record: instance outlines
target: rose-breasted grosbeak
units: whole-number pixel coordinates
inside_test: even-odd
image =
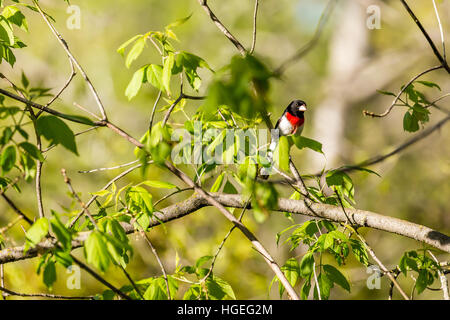
[[[273,157],[273,153],[275,150],[280,136],[285,136],[295,134],[300,135],[303,129],[303,125],[305,120],[304,113],[307,109],[306,108],[306,103],[301,100],[293,100],[287,107],[277,122],[274,129],[271,133],[271,141],[267,155],[268,160],[272,163]],[[269,174],[270,169],[263,167],[260,172],[262,177],[263,178],[267,179]]]

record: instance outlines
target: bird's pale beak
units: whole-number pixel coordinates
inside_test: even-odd
[[[299,107],[299,111],[303,111],[303,112],[307,110],[306,105],[302,105]]]

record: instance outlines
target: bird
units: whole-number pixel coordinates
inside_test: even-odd
[[[273,153],[277,147],[278,141],[280,136],[297,135],[301,135],[304,126],[305,118],[304,114],[307,110],[307,104],[302,100],[292,100],[286,108],[281,116],[278,120],[275,126],[274,130],[271,130],[271,142],[267,153],[267,157],[270,163],[274,162],[273,161]],[[261,178],[266,179],[268,178],[270,168],[262,167],[260,172]]]

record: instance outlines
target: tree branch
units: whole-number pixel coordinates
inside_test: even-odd
[[[208,5],[206,0],[198,0],[199,3],[203,8],[210,18],[216,25],[221,32],[231,41],[238,50],[242,56],[246,56],[246,50],[244,47],[230,32],[222,23],[212,11]]]
[[[63,48],[71,61],[73,62],[80,72],[92,93],[100,111],[103,120],[107,120],[106,112],[98,94],[96,90],[85,72],[82,67],[73,55],[69,49],[67,42],[63,39],[61,35],[56,29],[50,21],[39,5],[36,0],[33,0],[33,2],[39,12]]]
[[[368,211],[356,209],[347,208],[346,212],[355,224],[361,227],[367,227],[407,237],[434,247],[450,254],[450,237],[437,231],[422,225]],[[281,198],[275,211],[280,212],[286,212],[325,219],[335,222],[347,222],[347,218],[340,208],[336,206],[315,203],[311,204],[312,211],[305,204],[303,200],[294,200]],[[151,220],[149,229],[163,223],[178,219],[195,212],[200,209],[211,205],[207,199],[198,194],[194,195],[183,201],[162,209],[154,213],[156,217]],[[0,264],[12,262],[32,258],[37,256],[39,252],[55,248],[56,244],[54,240],[48,239],[38,244],[35,248],[30,248],[25,254],[23,246],[7,248],[0,251]],[[251,204],[246,204],[246,199],[239,195],[214,193],[211,196],[224,207],[244,208],[251,209]],[[78,236],[72,243],[73,248],[81,247],[91,232],[81,232]],[[138,231],[131,224],[121,223],[127,233],[133,233]]]
[[[425,37],[432,49],[435,55],[438,59],[441,64],[442,68],[443,66],[447,72],[450,73],[450,68],[447,62],[441,54],[437,48],[429,35],[424,28],[419,20],[414,13],[410,8],[406,2],[405,0],[401,0],[402,3],[409,14],[421,31]]]
[[[443,65],[438,65],[440,66],[436,66],[429,68],[413,77],[400,91],[396,96],[391,104],[383,113],[379,114],[367,111],[368,110],[363,110],[363,114],[367,116],[376,117],[384,117],[388,115],[392,110],[393,109],[400,98],[400,97],[411,84],[419,78],[424,75],[432,71],[437,70],[443,68]]]

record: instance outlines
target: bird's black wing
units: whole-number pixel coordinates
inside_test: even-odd
[[[285,116],[286,111],[283,112],[283,113],[276,123],[275,128],[276,129],[277,129],[281,120],[283,116]]]

